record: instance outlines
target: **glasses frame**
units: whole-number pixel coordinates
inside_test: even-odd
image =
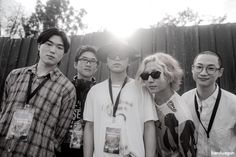
[[[161,72],[159,71],[153,71],[149,73],[148,72],[144,72],[140,74],[140,76],[143,81],[147,81],[149,78],[150,75],[152,78],[153,79],[159,79],[161,75]]]
[[[193,70],[198,73],[200,73],[204,70],[202,69],[205,69],[207,74],[210,75],[212,75],[216,73],[216,71],[220,70],[221,68],[222,67],[218,68],[216,66],[212,65],[208,65],[205,67],[201,65],[192,65]],[[197,67],[202,67],[199,69],[195,68]],[[211,68],[214,68],[212,70],[208,70]]]
[[[85,58],[81,57],[83,58],[79,58],[78,61],[82,62],[80,63],[88,64],[89,63],[91,65],[98,65],[98,61],[96,60]]]

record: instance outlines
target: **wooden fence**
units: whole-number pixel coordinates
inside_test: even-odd
[[[207,50],[216,51],[221,54],[224,62],[224,68],[225,68],[223,76],[220,80],[221,87],[236,94],[236,24],[224,24],[220,25],[193,26],[189,27],[166,27],[151,29],[143,29],[139,30],[128,39],[128,43],[135,48],[141,53],[141,59],[131,64],[128,72],[130,76],[134,77],[140,62],[144,57],[155,52],[165,52],[174,56],[178,60],[185,71],[185,74],[180,92],[181,93],[195,87],[194,81],[192,80],[191,67],[194,58],[199,52]],[[38,58],[36,39],[18,39],[0,38],[0,88],[3,89],[5,79],[7,75],[12,69],[31,65],[36,63]],[[112,36],[105,32],[99,32],[97,33],[93,33],[82,36],[71,36],[71,45],[70,52],[65,55],[59,67],[66,76],[70,79],[74,76],[76,72],[73,66],[75,55],[75,51],[79,46],[89,44],[98,48],[108,43]],[[99,65],[99,69],[96,77],[98,82],[104,80],[108,75],[107,66],[103,63]],[[1,95],[3,90],[0,90],[0,97]]]

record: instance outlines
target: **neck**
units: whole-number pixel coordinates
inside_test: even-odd
[[[41,62],[39,60],[37,67],[37,71],[36,72],[37,76],[43,76],[47,74],[52,70],[57,67],[55,66],[57,65],[53,66],[47,66]]]
[[[213,85],[209,87],[208,85],[208,87],[204,87],[200,86],[197,85],[197,92],[200,100],[205,100],[206,99],[213,94],[216,88],[216,86],[214,83]]]
[[[82,79],[87,81],[91,81],[92,79],[92,77],[86,77],[78,73],[77,76],[78,79]]]
[[[122,85],[124,81],[124,80],[127,76],[126,70],[125,72],[120,73],[116,73],[110,72],[110,77],[112,81],[112,84],[117,85]]]
[[[166,89],[160,92],[156,93],[154,99],[157,105],[161,105],[168,101],[170,98],[174,93],[174,91],[169,88]]]

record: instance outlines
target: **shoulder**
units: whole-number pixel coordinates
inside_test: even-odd
[[[75,88],[71,81],[58,69],[54,69],[56,70],[52,73],[51,72],[51,77],[52,81],[58,82],[56,83],[61,86],[62,86],[63,89],[69,92],[71,91],[75,91]]]
[[[189,98],[189,96],[191,96],[195,95],[196,91],[196,88],[195,88],[193,89],[192,89],[188,91],[181,95],[183,96],[180,97],[185,98]]]
[[[91,92],[96,91],[100,90],[101,92],[105,90],[107,87],[108,89],[108,80],[107,79],[103,81],[92,86],[90,90],[90,92],[93,91]]]
[[[221,89],[222,93],[222,97],[223,101],[227,101],[227,103],[232,104],[234,107],[236,103],[236,95],[230,92],[223,89]]]

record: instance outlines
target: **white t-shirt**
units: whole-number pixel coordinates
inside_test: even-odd
[[[116,114],[119,119],[115,122],[119,122],[121,116],[123,117],[121,126],[122,132],[121,138],[126,140],[123,142],[126,146],[126,151],[138,157],[144,157],[145,155],[144,144],[143,140],[144,126],[144,122],[151,120],[157,120],[157,116],[155,111],[154,104],[148,92],[142,92],[142,88],[137,86],[133,80],[131,82],[127,83],[121,91],[120,100]],[[108,153],[104,153],[104,147],[106,136],[107,127],[111,124],[112,125],[113,118],[112,114],[113,108],[110,97],[109,93],[108,80],[106,80],[92,87],[87,96],[84,112],[84,120],[89,121],[94,123],[94,157],[114,156],[118,156],[113,154]],[[113,97],[115,103],[116,98],[117,97]],[[115,90],[113,86],[113,94]]]
[[[234,128],[236,124],[236,96],[233,94],[222,89],[221,99],[220,100],[219,105],[210,133],[210,138],[208,139],[205,131],[198,119],[195,108],[194,99],[196,93],[196,89],[193,89],[183,94],[182,99],[187,103],[185,103],[192,113],[197,132],[197,139],[198,156],[201,157],[219,155],[227,155],[228,152],[232,156],[236,156],[236,134]],[[218,85],[217,88],[213,94],[205,100],[200,101],[197,95],[197,100],[199,107],[200,114],[200,118],[205,128],[207,129],[213,109],[218,93]]]

